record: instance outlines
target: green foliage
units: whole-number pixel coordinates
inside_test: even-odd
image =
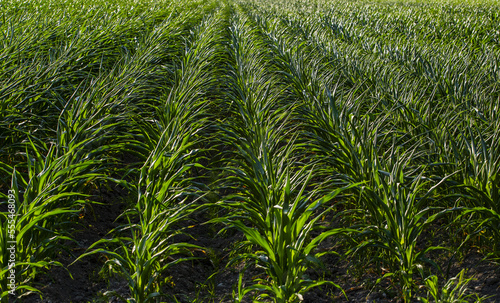
[[[439,303],[449,303],[468,302],[475,297],[478,298],[473,302],[483,302],[484,298],[480,298],[476,295],[469,293],[468,285],[472,278],[464,278],[466,270],[462,270],[458,275],[449,279],[440,289],[437,276],[432,275],[425,279],[426,288],[428,289],[428,295],[427,299],[423,298],[419,298],[419,301],[426,303],[432,302]],[[429,301],[429,297],[433,299],[433,301]]]
[[[472,245],[498,259],[500,238],[500,134],[499,1],[441,1],[259,0],[203,1],[157,0],[119,1],[45,0],[27,1],[15,0],[0,5],[0,226],[0,274],[7,274],[7,191],[15,192],[18,296],[36,291],[35,277],[55,266],[62,266],[55,256],[56,249],[72,249],[80,211],[101,198],[97,196],[111,181],[130,190],[123,202],[127,222],[97,242],[80,258],[93,254],[107,254],[106,268],[127,278],[130,291],[129,302],[152,302],[167,299],[163,283],[173,264],[193,258],[198,246],[177,240],[187,231],[182,227],[202,209],[210,208],[212,231],[222,225],[245,238],[238,250],[230,253],[230,264],[254,265],[267,276],[248,281],[247,272],[242,272],[233,296],[237,302],[245,299],[297,302],[313,287],[327,285],[342,288],[339,281],[311,280],[306,273],[313,268],[321,271],[323,255],[316,247],[329,236],[352,259],[351,253],[366,251],[367,266],[389,268],[377,281],[388,278],[407,302],[415,298],[418,277],[423,278],[443,260],[431,259],[434,250],[457,250]],[[471,299],[464,289],[468,281],[462,274],[439,288],[435,275],[426,278],[430,300]],[[424,239],[435,226],[456,229],[451,240]],[[8,301],[5,279],[0,280],[2,302]]]

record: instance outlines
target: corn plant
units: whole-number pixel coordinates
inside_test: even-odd
[[[72,150],[68,153],[62,152],[55,146],[51,146],[44,155],[39,147],[32,143],[27,148],[27,174],[21,173],[14,168],[4,166],[3,171],[11,170],[11,187],[15,194],[16,208],[16,259],[16,277],[19,284],[18,289],[37,291],[29,284],[41,269],[46,269],[53,265],[63,266],[58,262],[52,260],[55,248],[62,244],[62,240],[71,240],[69,233],[71,226],[71,217],[76,215],[82,207],[89,203],[88,184],[103,177],[98,168],[100,164],[99,160],[74,161]],[[2,272],[7,272],[6,264],[2,264]],[[3,217],[2,224],[7,222]],[[7,244],[2,242],[2,248]]]
[[[329,201],[344,189],[339,189],[315,201],[311,201],[312,194],[307,196],[303,194],[307,181],[311,176],[304,182],[297,195],[294,199],[291,189],[297,189],[295,183],[297,179],[286,174],[283,178],[282,192],[274,193],[274,195],[278,194],[280,199],[266,215],[257,221],[255,210],[250,207],[251,200],[242,200],[229,205],[253,216],[248,218],[243,214],[237,217],[231,224],[241,230],[245,235],[248,242],[257,246],[257,251],[239,256],[237,259],[254,259],[256,264],[264,268],[271,280],[258,279],[259,284],[255,284],[244,288],[240,286],[236,301],[240,302],[246,294],[253,291],[264,292],[259,298],[263,299],[271,295],[271,299],[276,302],[295,302],[303,299],[303,294],[312,288],[327,284],[340,288],[340,286],[331,281],[313,281],[305,275],[306,270],[314,265],[321,264],[320,257],[326,253],[317,253],[315,249],[319,243],[328,237],[354,231],[342,228],[324,231],[313,238],[312,233],[317,222],[329,209],[317,212]],[[242,219],[249,219],[257,224],[257,227],[248,226],[243,223]]]
[[[460,164],[457,168],[462,175],[463,180],[463,184],[459,186],[463,193],[459,196],[469,201],[460,217],[468,215],[475,215],[477,224],[475,226],[476,232],[483,231],[487,232],[493,238],[491,254],[498,255],[498,241],[500,234],[500,186],[498,174],[500,167],[500,156],[498,144],[499,136],[499,131],[498,124],[495,124],[487,142],[481,133],[475,138],[471,128],[469,128],[469,140],[463,135],[461,140],[463,143],[462,147],[463,153],[457,152],[456,156]]]
[[[411,178],[405,174],[406,157],[411,158],[412,154],[400,156],[401,158],[379,170],[373,177],[377,187],[361,187],[363,197],[369,221],[375,223],[365,227],[364,232],[370,238],[360,244],[358,250],[369,246],[379,248],[383,250],[381,261],[388,264],[391,272],[384,274],[383,278],[390,277],[396,279],[401,287],[403,297],[406,302],[410,302],[414,294],[414,275],[423,273],[423,264],[429,263],[437,267],[435,263],[426,257],[427,253],[433,250],[447,249],[439,246],[429,246],[421,248],[417,245],[423,233],[437,218],[452,210],[443,210],[439,208],[429,206],[429,200],[434,199],[436,190],[445,182],[445,178],[435,184],[430,184],[430,181],[423,181],[423,172]]]
[[[116,233],[130,232],[131,236],[116,236],[110,239],[101,239],[89,247],[90,251],[80,256],[75,262],[84,257],[95,254],[107,254],[110,258],[105,265],[111,272],[115,272],[125,277],[129,285],[131,297],[126,302],[154,302],[163,296],[161,278],[165,271],[174,264],[191,259],[187,257],[180,257],[175,260],[172,256],[180,254],[189,254],[191,249],[199,247],[191,244],[173,242],[173,238],[181,232],[176,229],[179,222],[194,210],[193,205],[186,194],[187,190],[183,185],[189,179],[182,180],[187,171],[196,164],[186,163],[186,150],[192,145],[186,140],[181,140],[176,144],[170,145],[170,139],[168,131],[164,131],[161,136],[156,147],[151,153],[141,170],[138,186],[138,195],[137,204],[126,213],[130,224],[117,228]],[[119,245],[116,250],[110,250],[115,243]],[[104,244],[110,248],[96,248]],[[134,223],[134,218],[138,218],[138,222]]]
[[[473,293],[467,293],[470,291],[468,285],[473,278],[464,278],[466,270],[461,270],[459,274],[451,278],[440,288],[439,285],[437,276],[433,275],[426,278],[425,283],[428,293],[427,298],[418,297],[419,301],[426,303],[432,302],[439,303],[462,303],[468,302],[475,297],[478,298],[473,302],[483,302],[486,298],[485,297],[481,298]],[[430,300],[432,297],[433,301]]]

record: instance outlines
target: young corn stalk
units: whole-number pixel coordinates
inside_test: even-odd
[[[477,129],[473,132],[472,128],[468,127],[468,136],[462,134],[458,148],[461,149],[454,155],[457,159],[457,167],[464,183],[456,187],[463,193],[457,195],[467,201],[468,201],[463,212],[457,220],[467,215],[474,215],[474,234],[478,233],[483,238],[487,239],[485,243],[491,243],[491,255],[498,257],[500,252],[499,242],[500,240],[500,178],[499,174],[500,168],[500,125],[497,121],[491,128],[489,132],[480,133]],[[475,136],[475,132],[479,133]]]
[[[361,243],[356,250],[372,247],[380,248],[382,252],[382,262],[386,263],[391,270],[380,279],[390,277],[399,283],[404,301],[409,303],[414,298],[415,290],[414,275],[419,274],[424,276],[424,262],[436,266],[434,262],[426,257],[427,253],[433,250],[447,249],[440,246],[433,246],[419,247],[419,241],[426,228],[441,216],[454,210],[428,206],[431,199],[435,199],[435,191],[446,181],[446,177],[434,185],[429,181],[423,181],[423,172],[415,176],[408,176],[405,170],[414,153],[398,156],[383,166],[379,165],[379,169],[374,174],[375,186],[362,186],[360,189],[364,205],[370,224],[365,227],[363,233],[369,238]]]
[[[100,172],[101,161],[87,158],[88,154],[81,158],[76,158],[73,148],[66,152],[63,148],[53,145],[47,149],[47,146],[39,147],[32,143],[26,147],[27,165],[26,175],[13,168],[3,164],[2,170],[11,174],[11,188],[14,193],[15,207],[16,262],[15,264],[17,289],[21,291],[18,295],[27,292],[39,292],[32,283],[38,273],[54,265],[63,266],[58,262],[53,260],[55,253],[55,248],[62,245],[62,240],[72,240],[69,232],[72,227],[71,220],[89,201],[87,192],[89,192],[88,184],[104,177]],[[6,263],[1,263],[2,276],[8,272],[8,267]],[[2,237],[1,250],[5,254],[6,238]],[[7,225],[6,213],[2,213],[2,227]],[[2,297],[7,297],[6,290],[2,287]],[[46,155],[42,152],[46,149]],[[2,197],[7,197],[2,193]]]
[[[190,257],[184,257],[172,258],[180,254],[189,255],[191,250],[200,247],[186,243],[174,243],[173,238],[182,232],[177,229],[179,222],[194,210],[193,204],[188,194],[189,190],[185,184],[190,180],[184,177],[189,170],[197,164],[190,162],[191,157],[187,151],[193,145],[189,140],[189,133],[173,134],[165,130],[162,134],[155,149],[151,153],[141,170],[137,189],[138,197],[136,205],[125,213],[130,223],[115,230],[113,238],[99,240],[90,247],[90,251],[80,256],[75,262],[84,257],[95,254],[107,254],[109,258],[105,265],[111,271],[120,274],[127,280],[131,296],[126,302],[155,302],[165,296],[162,289],[161,277],[171,266],[180,262],[191,259]],[[131,236],[118,236],[125,231],[131,232]],[[115,250],[109,249],[116,243],[119,247]],[[108,248],[95,248],[105,244]]]

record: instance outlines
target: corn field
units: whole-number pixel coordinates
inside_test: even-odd
[[[373,0],[130,0],[12,0],[0,2],[0,302],[280,302],[500,302],[500,78],[500,3],[496,0]],[[80,295],[79,284],[108,283],[103,289]],[[76,268],[87,263],[96,273],[86,271],[78,281]],[[488,276],[477,275],[479,264],[487,264]],[[62,275],[69,286],[58,285],[55,277]],[[197,274],[180,279],[187,267]],[[70,294],[57,300],[54,294],[65,291]],[[95,226],[107,226],[97,235]],[[113,207],[118,215],[104,214]]]

